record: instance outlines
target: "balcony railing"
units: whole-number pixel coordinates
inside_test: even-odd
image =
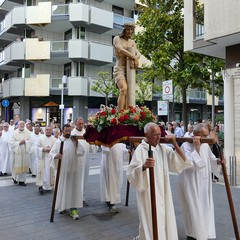
[[[5,27],[5,18],[2,22],[1,20],[0,27],[0,33],[1,35],[2,31],[4,31]]]
[[[198,39],[204,38],[204,25],[198,24],[196,24],[196,34],[195,38]]]
[[[134,19],[132,18],[126,17],[118,14],[114,14],[114,24],[118,25],[123,26],[124,23],[129,22],[133,23],[134,21]]]
[[[55,16],[64,15],[68,15],[69,13],[69,6],[68,4],[65,4],[61,5],[56,5],[52,6],[52,15]]]
[[[51,52],[56,53],[63,53],[68,51],[68,41],[52,41],[51,44]]]
[[[202,91],[191,89],[188,91],[189,99],[194,100],[206,100],[206,92],[204,91]]]
[[[59,85],[63,84],[62,83],[62,78],[51,78],[50,83],[50,89],[55,90],[60,90]],[[66,89],[68,84],[67,82],[65,85],[64,83],[64,89]]]
[[[5,51],[1,51],[3,52],[0,52],[0,65],[3,61],[4,63],[5,55]]]

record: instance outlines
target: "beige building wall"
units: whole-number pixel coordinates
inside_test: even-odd
[[[26,9],[26,24],[44,24],[51,23],[52,7],[52,2],[39,2],[37,6],[28,6]]]
[[[50,81],[50,75],[48,74],[40,74],[35,77],[37,78],[25,78],[25,96],[49,96],[49,92],[50,86],[49,87]]]

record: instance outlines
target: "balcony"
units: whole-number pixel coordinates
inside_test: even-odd
[[[188,92],[188,96],[190,104],[191,103],[205,103],[207,102],[207,98],[206,93],[207,92],[198,90],[193,89],[189,89]]]
[[[6,80],[2,83],[3,87],[3,98],[15,97],[20,96],[24,96],[24,92],[25,84],[24,78],[11,78]]]
[[[68,77],[68,95],[71,96],[88,96],[88,79],[83,77]]]

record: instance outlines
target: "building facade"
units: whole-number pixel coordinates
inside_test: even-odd
[[[184,44],[185,50],[216,57],[226,60],[226,69],[222,72],[224,80],[224,135],[225,140],[224,147],[224,152],[228,165],[228,170],[231,171],[237,169],[237,173],[236,184],[240,183],[240,131],[240,125],[238,117],[240,116],[240,106],[238,101],[240,93],[240,55],[238,51],[240,51],[240,17],[239,13],[240,7],[240,2],[237,0],[230,0],[226,1],[222,0],[207,0],[201,1],[204,6],[204,20],[203,24],[198,24],[198,19],[196,19],[196,4],[195,0],[184,0],[184,35],[185,33]],[[233,162],[232,166],[230,166],[230,162]],[[236,161],[236,169],[235,167],[235,159]],[[234,172],[230,175],[235,175]]]
[[[8,107],[2,106],[1,113],[1,119],[8,119],[18,115],[21,120],[29,118],[34,121],[48,124],[53,120],[60,122],[60,114],[59,107],[62,102],[61,96],[63,91],[64,101],[64,123],[68,119],[73,119],[80,115],[87,119],[89,114],[93,114],[95,109],[99,109],[99,105],[104,102],[98,93],[92,91],[91,87],[98,78],[98,72],[105,71],[112,73],[114,61],[112,42],[113,37],[121,32],[122,27],[125,22],[133,22],[134,0],[128,0],[99,0],[45,1],[37,0],[9,1],[1,1],[0,20],[0,73],[1,83],[0,96],[1,100],[6,100],[10,103]],[[67,75],[67,82],[62,86],[62,76]]]

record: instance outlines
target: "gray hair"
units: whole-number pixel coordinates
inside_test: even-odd
[[[144,132],[145,134],[150,132],[150,130],[154,127],[158,127],[158,125],[157,124],[153,122],[151,122],[147,123],[144,127]]]
[[[79,120],[83,120],[84,121],[83,117],[78,117],[75,119],[75,123]]]
[[[202,129],[205,129],[209,130],[208,126],[204,123],[199,123],[195,125],[193,130],[193,134],[195,135],[200,133]]]

